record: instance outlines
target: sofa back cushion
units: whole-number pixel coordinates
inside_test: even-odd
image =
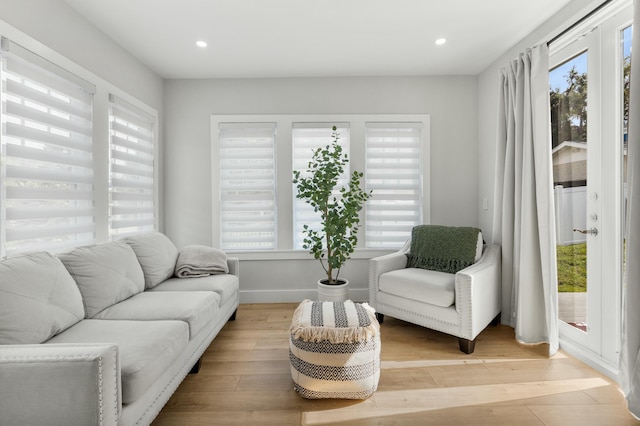
[[[59,254],[58,256],[79,287],[82,296],[87,318],[91,318],[104,309],[130,297],[144,290],[144,278],[142,270],[132,249],[126,243],[117,241],[97,245],[80,247],[66,253]]]
[[[168,237],[159,232],[152,232],[135,235],[122,239],[133,248],[144,273],[146,288],[152,288],[169,278],[173,276],[177,258],[178,258],[178,250]]]
[[[80,292],[73,279],[59,260],[47,252],[37,252],[23,255],[0,261],[0,344],[39,344],[79,322],[85,315]]]

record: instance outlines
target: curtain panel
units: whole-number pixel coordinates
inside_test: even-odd
[[[636,418],[640,418],[640,308],[640,264],[637,260],[640,256],[640,148],[637,144],[640,140],[640,62],[632,55],[630,90],[629,121],[629,130],[627,160],[627,188],[626,235],[626,259],[633,259],[626,262],[623,292],[623,308],[621,346],[619,369],[619,381],[627,400],[629,410]],[[640,46],[640,9],[638,0],[634,1],[632,46]]]
[[[493,243],[502,245],[502,321],[515,329],[516,339],[524,343],[548,343],[550,355],[558,351],[557,283],[552,165],[549,110],[548,49],[546,44],[527,50],[503,69],[501,75],[495,185],[496,190],[494,210]]]

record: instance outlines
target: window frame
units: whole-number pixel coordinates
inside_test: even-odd
[[[277,246],[278,242],[277,214],[278,210],[277,200],[276,135],[276,123],[264,122],[236,122],[234,123],[219,123],[218,128],[219,153],[221,153],[218,163],[219,170],[218,177],[220,206],[218,218],[218,224],[220,231],[220,249],[227,251],[249,250],[256,251],[274,250]],[[237,239],[232,237],[242,223],[252,223],[238,218],[236,226],[226,226],[224,220],[226,215],[255,215],[257,213],[265,217],[261,225],[253,230],[262,237],[260,242],[264,247],[233,249],[230,244],[241,245],[243,238]],[[227,141],[238,140],[249,145],[251,156],[243,155],[237,156],[237,150]],[[259,182],[259,188],[241,187],[237,182],[247,179]],[[261,195],[258,200],[247,197],[242,193],[248,190],[257,192]],[[236,165],[245,166],[240,176],[234,176],[233,171],[239,170],[231,167]],[[271,169],[264,166],[270,163]],[[264,170],[271,170],[265,175]]]
[[[211,157],[212,218],[212,241],[217,245],[220,241],[220,226],[218,220],[220,209],[220,194],[218,153],[220,146],[218,132],[219,124],[233,122],[276,122],[277,213],[278,247],[274,250],[260,252],[248,250],[233,251],[234,255],[241,255],[242,259],[251,260],[292,259],[308,259],[309,254],[305,249],[293,249],[293,168],[292,133],[293,123],[322,123],[345,122],[350,124],[350,169],[365,172],[366,157],[365,134],[365,122],[423,122],[423,132],[421,158],[422,170],[422,223],[430,223],[430,114],[240,114],[236,115],[216,114],[210,117]],[[369,249],[365,247],[365,214],[363,210],[358,246],[352,257],[365,259],[393,249]]]
[[[36,250],[61,251],[80,245],[92,244],[96,242],[95,175],[94,111],[95,86],[58,65],[48,61],[8,38],[2,37],[1,64],[0,74],[3,80],[2,99],[2,115],[3,130],[0,136],[3,157],[1,186],[2,200],[0,251],[3,257]]]
[[[121,97],[110,93],[109,98],[109,231],[110,239],[118,239],[133,234],[158,230],[158,215],[159,211],[158,200],[158,146],[157,137],[158,119],[157,114],[135,106]],[[116,189],[126,189],[130,191],[134,188],[123,184],[133,182],[132,177],[139,177],[144,180],[143,174],[137,175],[130,170],[119,174],[118,167],[114,162],[119,161],[114,156],[114,151],[118,151],[118,148],[142,152],[142,156],[135,154],[130,154],[141,159],[132,158],[130,162],[145,166],[151,167],[151,207],[153,218],[152,224],[145,224],[141,222],[140,215],[143,210],[148,213],[149,207],[130,214],[139,216],[135,218],[127,220],[120,218],[114,220],[117,211],[124,209],[131,209],[129,200],[121,200],[122,193]],[[122,136],[126,136],[131,141],[118,142],[117,132],[123,132]],[[126,121],[126,127],[115,122],[121,118]],[[145,153],[151,156],[151,162],[144,162]],[[114,227],[114,223],[120,223],[127,222],[129,226],[118,226]],[[115,176],[124,174],[130,178],[123,179]],[[123,185],[115,185],[114,181],[121,181]],[[139,130],[128,127],[141,126]],[[144,193],[144,189],[138,188],[137,191]],[[115,205],[124,201],[124,206]],[[119,212],[117,216],[125,215]],[[128,232],[121,231],[129,228]],[[145,185],[148,191],[149,185]],[[140,147],[136,146],[140,142]]]
[[[307,164],[312,160],[315,150],[332,143],[333,126],[337,126],[338,143],[342,148],[344,153],[350,158],[350,123],[342,122],[311,122],[307,123],[293,122],[292,127],[292,170],[301,170],[301,177],[309,177]],[[292,206],[293,210],[293,250],[303,250],[305,236],[304,231],[304,225],[309,225],[311,229],[319,229],[321,218],[320,212],[314,212],[311,206],[303,199],[297,199],[297,189],[294,185]],[[344,167],[344,172],[339,178],[332,194],[340,199],[339,188],[347,187],[352,163],[348,162]],[[304,133],[306,130],[317,134],[311,138],[319,143],[311,144],[307,143],[309,138],[301,135],[297,138],[296,133]],[[318,133],[324,133],[321,137]],[[305,155],[301,155],[303,151]]]
[[[103,243],[110,240],[109,221],[109,94],[114,94],[134,106],[154,116],[156,121],[154,132],[156,136],[156,149],[154,185],[156,196],[156,219],[160,229],[163,213],[159,208],[162,197],[160,190],[161,180],[158,170],[161,160],[161,136],[159,132],[159,115],[158,110],[152,106],[155,101],[160,109],[160,99],[155,99],[144,96],[144,88],[137,92],[130,92],[119,87],[90,71],[78,63],[38,42],[28,35],[1,21],[0,22],[0,37],[21,46],[33,55],[34,59],[45,64],[51,64],[65,71],[70,76],[80,81],[84,81],[95,87],[92,109],[93,120],[92,125],[93,153],[94,217],[95,222],[94,243]],[[53,254],[81,245],[73,243],[73,247],[67,248],[62,247],[49,249]],[[7,254],[4,250],[4,245],[0,240],[0,257],[6,258]],[[4,231],[4,217],[0,217],[0,233]],[[35,250],[46,249],[39,245]],[[20,251],[17,255],[25,251]]]
[[[424,165],[421,159],[423,150],[424,122],[392,122],[365,122],[365,136],[366,158],[365,183],[367,189],[375,193],[377,187],[383,191],[391,180],[396,180],[394,192],[380,194],[375,198],[368,200],[365,210],[365,244],[367,248],[394,249],[401,248],[410,235],[412,228],[423,223],[422,195],[424,190],[422,182]],[[389,211],[405,213],[391,220]],[[382,146],[381,140],[392,141],[392,145]],[[417,209],[408,208],[417,201]],[[418,162],[413,158],[418,150]]]

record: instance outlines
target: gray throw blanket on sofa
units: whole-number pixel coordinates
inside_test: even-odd
[[[413,228],[412,233],[410,253],[407,255],[408,259],[407,268],[419,268],[449,273],[455,273],[473,264],[475,260],[476,251],[480,229],[471,227],[454,227],[434,225],[420,225]]]
[[[179,254],[176,262],[175,275],[180,278],[201,277],[214,274],[222,274],[229,273],[226,254],[224,251],[211,247],[199,245],[190,245],[183,248]]]

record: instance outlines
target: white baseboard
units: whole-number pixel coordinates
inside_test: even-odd
[[[581,345],[568,339],[561,339],[560,348],[570,355],[578,359],[616,382],[618,381],[618,366],[605,359]]]
[[[317,299],[317,290],[300,289],[296,290],[240,290],[240,304],[259,303],[289,303],[300,302],[306,299],[314,300]],[[368,288],[349,288],[349,295],[350,299],[359,302],[368,301],[369,296],[369,292]]]

